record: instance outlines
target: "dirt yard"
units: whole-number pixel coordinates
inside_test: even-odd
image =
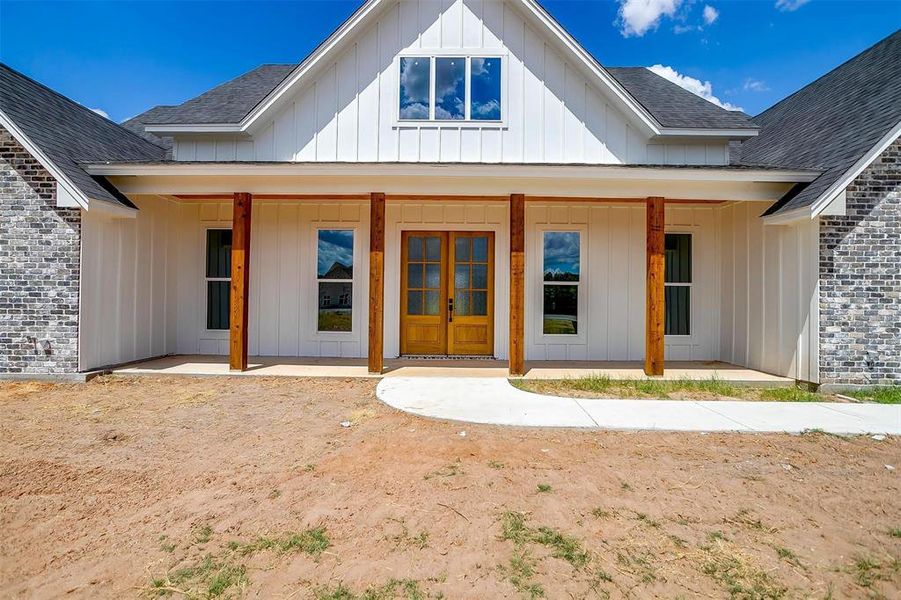
[[[84,385],[0,384],[0,597],[218,597],[347,599],[354,598],[696,598],[898,598],[901,588],[901,484],[901,450],[899,438],[714,434],[608,433],[564,430],[535,431],[432,421],[395,412],[374,399],[375,381],[272,378],[105,378]]]

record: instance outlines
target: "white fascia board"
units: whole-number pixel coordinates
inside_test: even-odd
[[[162,135],[170,135],[188,133],[196,134],[209,133],[245,133],[238,124],[149,124],[144,126],[146,132]]]
[[[29,137],[0,109],[0,124],[15,137],[18,142],[54,177],[58,186],[64,188],[66,193],[65,202],[75,202],[77,206],[87,210],[89,206],[89,198],[75,186],[71,181],[46,155],[43,151],[28,138]],[[56,199],[59,203],[59,194]]]
[[[764,225],[783,225],[795,223],[804,220],[812,219],[811,207],[802,207],[788,211],[765,216],[762,218]]]
[[[147,164],[137,163],[102,164],[86,164],[81,166],[90,174],[104,176],[237,176],[338,176],[487,177],[558,178],[575,177],[600,180],[609,179],[631,180],[714,181],[796,183],[813,181],[820,173],[813,171],[758,169],[638,167],[624,167],[604,165],[543,165],[537,164],[411,163],[200,163]]]
[[[811,205],[811,218],[815,217],[823,212],[828,205],[841,193],[889,146],[901,135],[901,120],[888,132],[862,157],[853,165],[816,200]]]
[[[722,137],[732,139],[742,139],[755,137],[759,135],[759,130],[755,129],[699,129],[677,128],[662,128],[659,137],[686,137],[695,138]]]

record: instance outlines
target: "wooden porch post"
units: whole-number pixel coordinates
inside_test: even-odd
[[[370,373],[382,373],[383,369],[384,304],[384,256],[385,234],[385,193],[372,192],[370,196],[370,242],[369,265],[369,326],[368,369]]]
[[[252,198],[251,194],[235,192],[233,202],[230,298],[230,349],[229,364],[230,370],[245,371],[248,364],[248,307]]]
[[[665,202],[663,197],[649,197],[646,201],[646,323],[645,373],[650,376],[658,376],[664,374],[665,294],[664,278],[665,260]]]
[[[510,199],[510,313],[509,336],[509,375],[520,376],[525,374],[524,347],[524,330],[525,326],[524,303],[525,286],[524,281],[525,211],[525,199],[523,194],[511,194]]]

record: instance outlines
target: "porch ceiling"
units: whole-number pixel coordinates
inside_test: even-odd
[[[255,194],[367,194],[375,190],[390,195],[508,196],[514,193],[536,196],[568,198],[609,198],[642,200],[650,196],[689,200],[774,201],[783,196],[794,184],[815,179],[816,172],[724,166],[676,167],[672,166],[472,164],[346,163],[162,163],[158,164],[97,164],[84,166],[91,174],[105,176],[125,194],[176,195],[229,194],[237,191]]]

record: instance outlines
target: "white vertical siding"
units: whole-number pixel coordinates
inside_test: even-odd
[[[368,335],[368,203],[275,200],[269,202],[256,200],[253,204],[251,240],[249,314],[249,354],[263,356],[307,356],[366,357]],[[204,274],[206,229],[231,228],[231,202],[196,202],[178,204],[180,233],[178,240],[178,333],[177,352],[183,354],[227,354],[229,331],[206,330],[206,291]],[[353,332],[317,332],[318,288],[316,278],[317,238],[319,229],[354,229]]]
[[[759,216],[767,206],[760,203],[734,203],[720,209],[722,227],[720,260],[721,278],[721,360],[805,381],[818,382],[818,220],[787,226],[765,226]]]
[[[649,140],[605,95],[609,93],[579,61],[560,50],[559,44],[534,27],[514,3],[495,0],[402,0],[382,10],[375,22],[349,40],[337,56],[311,74],[308,83],[246,141],[226,136],[206,137],[176,136],[176,160],[220,160],[303,161],[524,162],[614,164],[627,163],[677,164],[725,164],[727,160],[725,143],[674,143]],[[502,126],[490,124],[398,124],[398,55],[404,51],[477,53],[481,50],[504,56],[504,122]]]
[[[173,256],[171,249],[176,227],[174,203],[157,198],[139,198],[133,200],[140,209],[135,219],[111,218],[95,211],[82,212],[82,247],[79,369],[84,370],[166,354],[175,351],[174,288],[171,277]]]
[[[646,210],[643,204],[581,204],[552,203],[545,205],[527,205],[526,222],[526,357],[533,360],[643,360],[645,347]],[[688,233],[692,235],[691,336],[667,336],[665,343],[666,360],[711,360],[718,356],[719,299],[717,287],[717,212],[712,206],[666,205],[666,231],[673,233]],[[544,335],[542,331],[543,291],[543,235],[545,231],[579,231],[581,235],[581,278],[578,308],[578,336]]]

